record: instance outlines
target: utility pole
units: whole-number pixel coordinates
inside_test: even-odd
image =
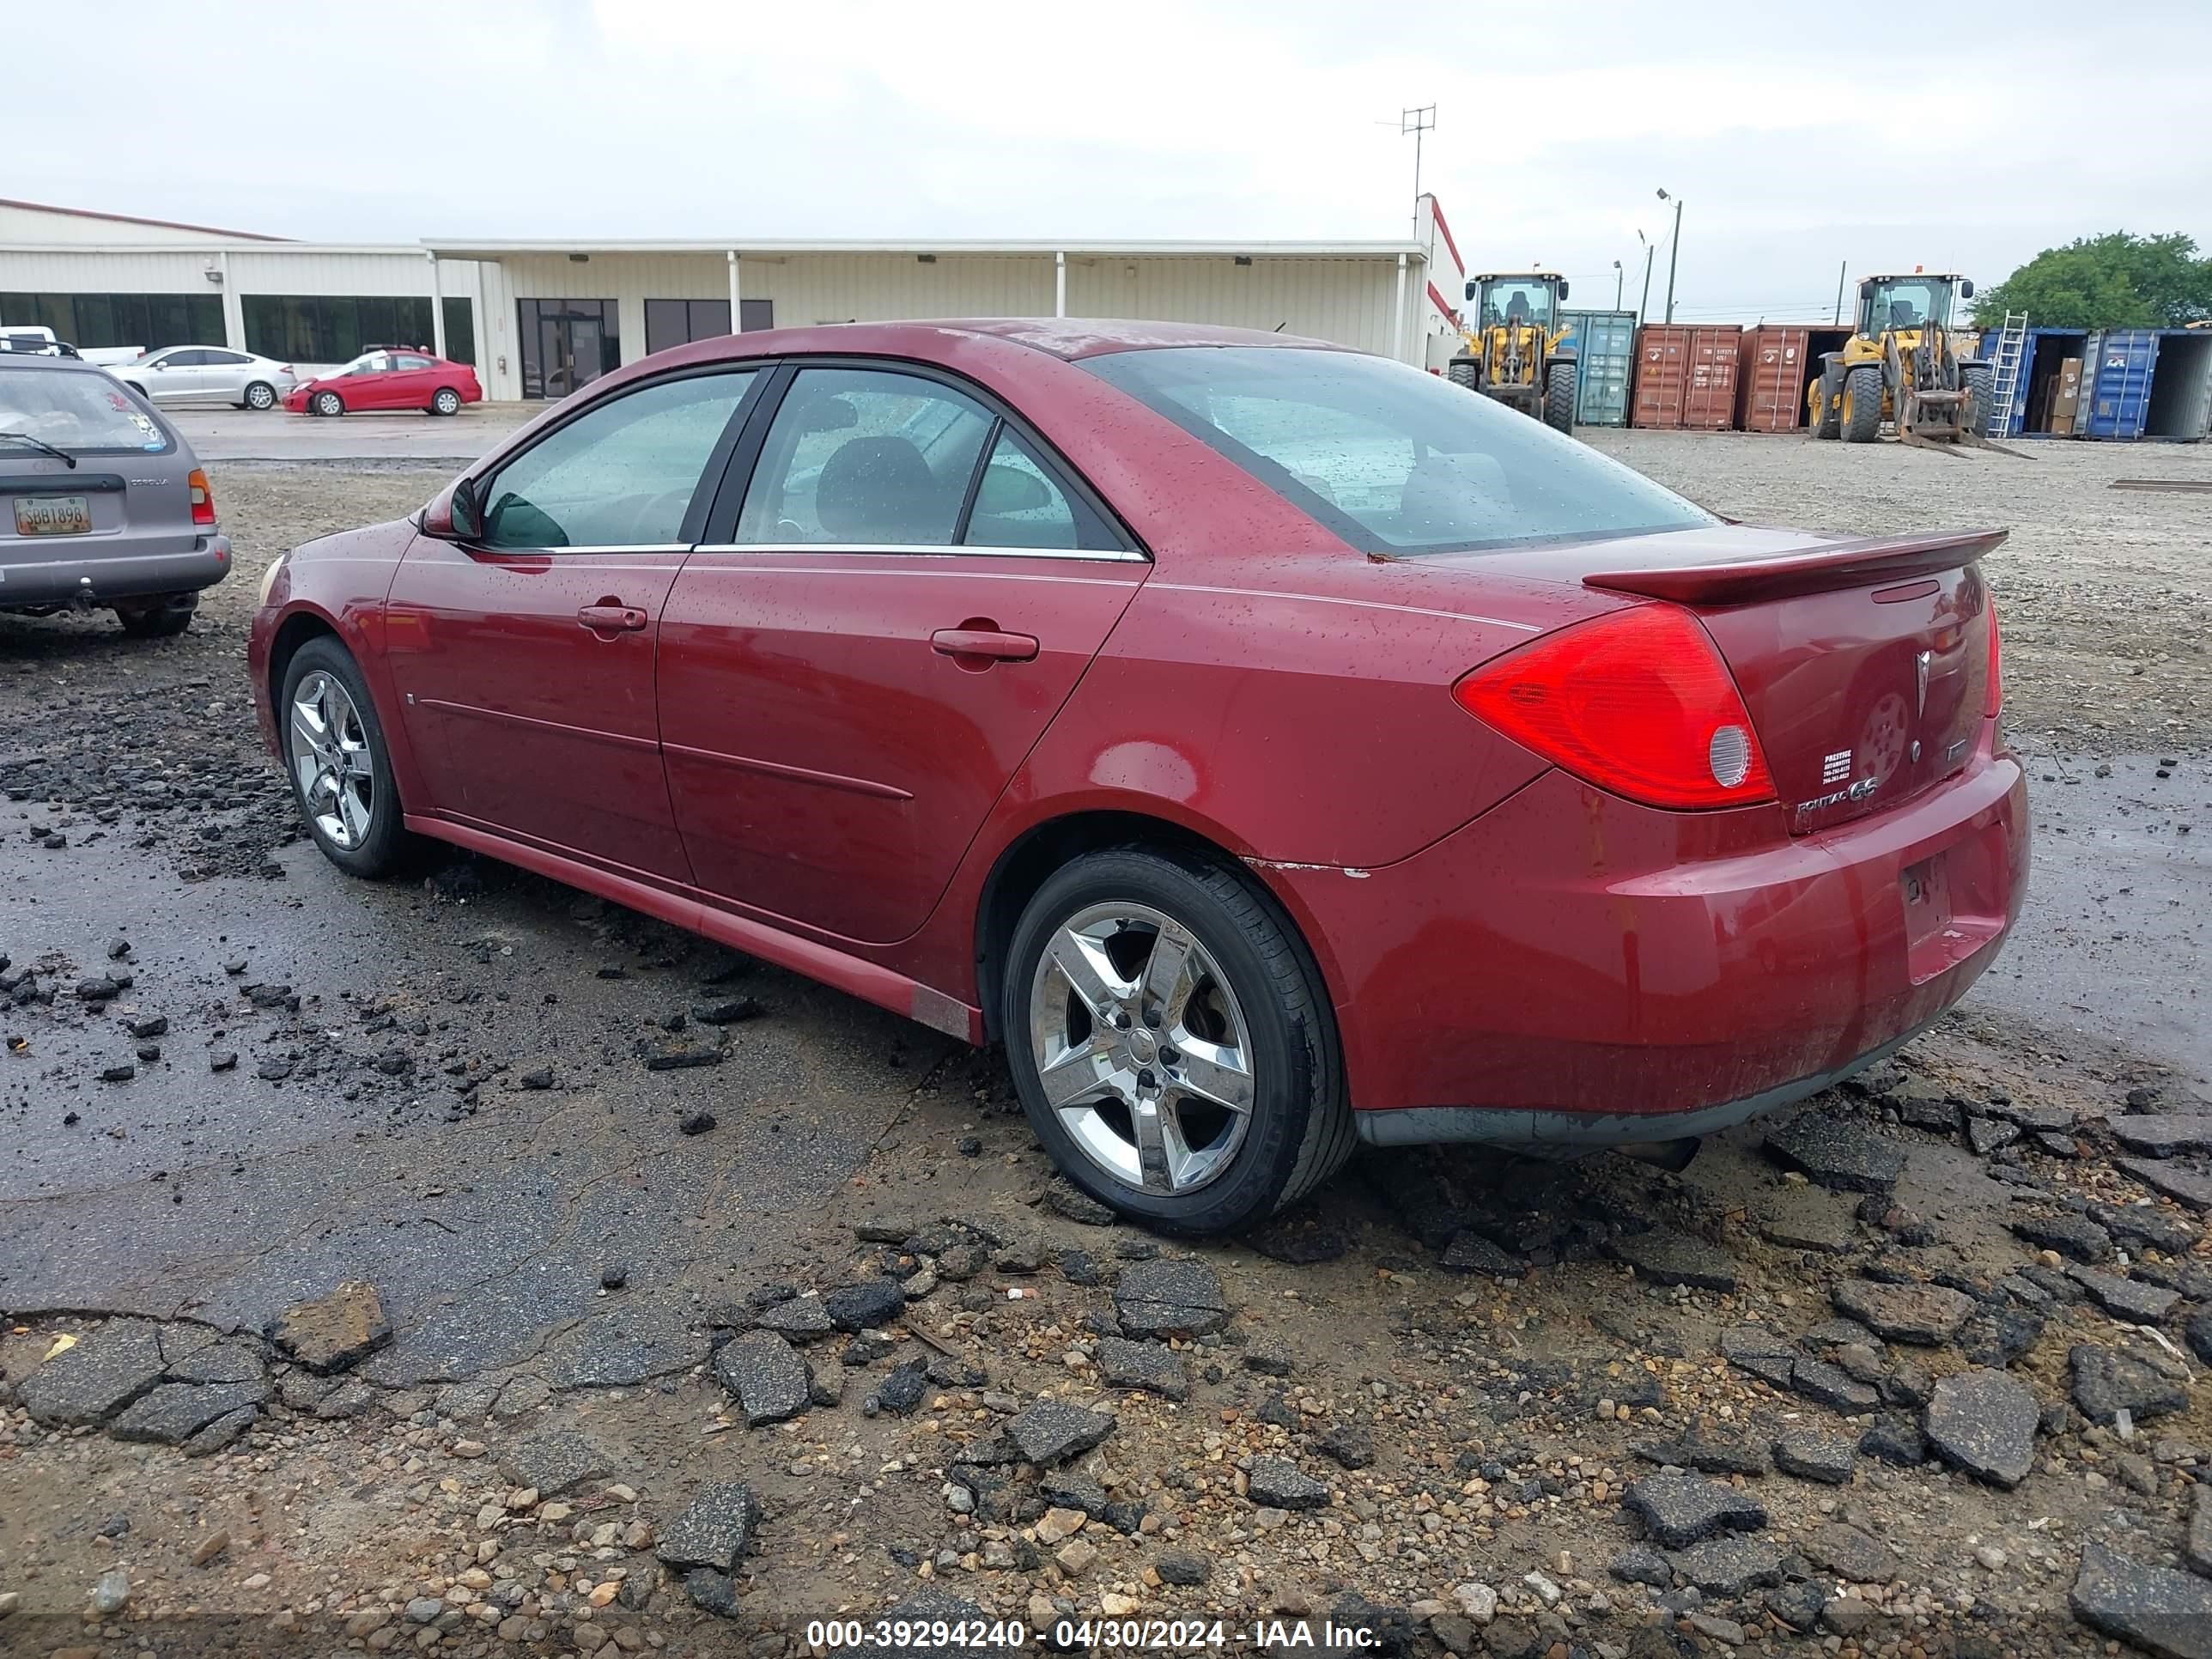
[[[1669,192],[1662,187],[1656,193],[1662,202],[1671,200],[1674,203],[1674,218],[1670,253],[1669,281],[1668,285],[1666,307],[1666,322],[1672,324],[1676,271],[1679,255],[1679,244],[1683,201],[1678,197],[1670,197]]]
[[[1420,182],[1423,135],[1435,126],[1436,106],[1432,105],[1401,110],[1401,137],[1409,134],[1415,137],[1413,224],[1414,240],[1420,240]]]
[[[1639,242],[1646,247],[1646,263],[1643,283],[1642,296],[1637,315],[1639,327],[1648,318],[1649,299],[1656,246],[1649,241],[1639,228],[1637,233]]]
[[[1620,310],[1625,277],[1621,260],[1616,259],[1612,262],[1616,274],[1616,295],[1615,310]]]
[[[1839,273],[1833,321],[1836,325],[1840,325],[1845,289],[1848,263],[1846,259],[1839,264]]]

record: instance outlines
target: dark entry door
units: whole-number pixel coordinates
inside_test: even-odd
[[[610,371],[621,362],[615,301],[599,300],[523,300],[519,302],[524,397],[530,398],[562,398]]]

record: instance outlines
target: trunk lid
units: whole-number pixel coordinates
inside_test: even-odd
[[[1912,799],[1965,768],[1977,744],[1990,672],[1990,597],[1977,562],[2003,539],[2000,530],[1849,540],[1727,525],[1710,529],[1452,559],[1466,568],[1567,582],[1637,599],[1678,603],[1699,618],[1741,690],[1792,834],[1808,834],[1883,811]]]

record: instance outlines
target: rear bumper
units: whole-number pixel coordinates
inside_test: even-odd
[[[1400,864],[1369,872],[1261,867],[1316,943],[1338,1010],[1350,1088],[1364,1138],[1378,1142],[1467,1139],[1526,1145],[1606,1146],[1709,1132],[1818,1091],[1896,1048],[1956,1002],[1993,958],[2024,900],[2028,853],[2024,775],[2011,756],[1993,753],[1985,746],[1961,775],[1895,811],[1815,836],[1788,838],[1775,807],[1712,814],[1670,814],[1632,805],[1553,771],[1471,824]]]
[[[61,605],[105,605],[120,599],[141,599],[197,591],[224,580],[232,568],[231,546],[226,535],[213,534],[197,538],[189,550],[141,554],[107,550],[21,562],[21,542],[0,549],[0,609]]]

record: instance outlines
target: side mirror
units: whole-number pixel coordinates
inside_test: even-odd
[[[1971,280],[1961,278],[1960,292],[1962,299],[1972,300],[1975,294],[1975,285]]]
[[[482,536],[482,509],[477,481],[465,477],[456,480],[424,507],[420,522],[421,532],[433,538],[451,541],[475,541]]]
[[[1569,284],[1565,279],[1559,283],[1558,294],[1560,300],[1564,301],[1569,296]]]
[[[1477,299],[1479,291],[1479,283],[1470,279],[1465,285],[1464,298],[1472,302]]]

